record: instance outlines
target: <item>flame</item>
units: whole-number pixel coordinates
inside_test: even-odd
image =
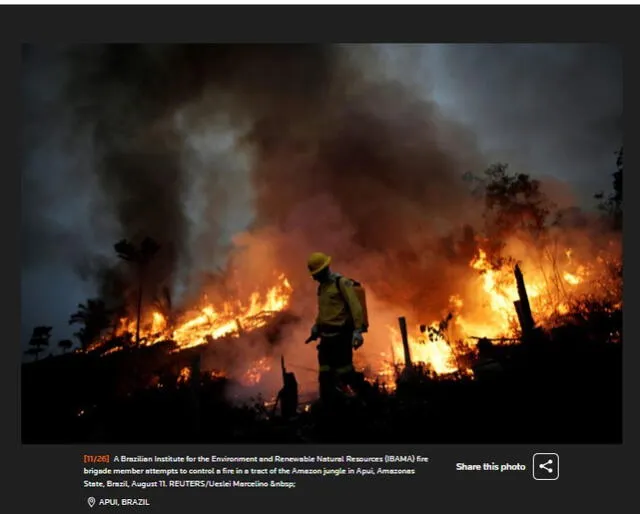
[[[230,336],[238,336],[245,331],[251,331],[265,326],[273,315],[284,310],[288,305],[292,289],[290,283],[284,275],[280,275],[278,284],[270,288],[263,297],[257,292],[252,293],[247,304],[226,302],[217,311],[213,305],[204,306],[199,314],[176,328],[172,335],[172,339],[178,344],[179,349],[185,349],[203,344],[208,340],[214,340]]]
[[[577,276],[571,273],[567,272],[565,272],[563,276],[564,280],[568,283],[572,285],[578,285],[581,281],[581,279]]]
[[[166,328],[166,324],[167,326],[166,320],[162,314],[158,312],[153,312],[152,317],[152,324],[151,333],[158,333],[163,332]]]
[[[251,294],[246,302],[228,301],[217,307],[210,303],[182,319],[173,330],[169,330],[168,320],[162,313],[155,311],[151,313],[147,322],[141,324],[141,344],[147,346],[166,340],[172,340],[177,344],[175,352],[191,348],[226,337],[238,337],[243,333],[250,332],[267,325],[274,315],[288,308],[292,288],[285,274],[280,274],[276,284],[270,288],[262,295],[256,291]],[[257,385],[264,373],[270,371],[271,365],[265,357],[253,363],[245,373],[239,378],[245,386]],[[125,318],[120,318],[116,335],[136,334],[136,322]],[[191,374],[190,368],[185,367],[180,370],[177,382],[183,384],[189,381]],[[102,352],[102,357],[121,350],[123,346],[119,345]],[[213,379],[225,377],[225,373],[221,371],[211,371],[209,376]],[[90,349],[101,348],[108,341],[105,339],[94,344]]]
[[[241,380],[242,384],[246,386],[252,386],[257,385],[260,381],[263,375],[271,370],[271,365],[268,359],[265,357],[257,361],[246,371]]]
[[[519,295],[512,262],[493,263],[484,248],[480,248],[468,263],[471,273],[462,290],[451,296],[441,319],[421,320],[419,313],[409,313],[408,349],[413,363],[422,365],[435,374],[446,375],[473,374],[465,365],[465,355],[474,353],[478,338],[489,338],[500,344],[508,344],[516,340],[518,321],[514,305]],[[164,314],[157,311],[151,312],[141,325],[141,344],[152,345],[165,340],[176,342],[176,352],[225,338],[235,338],[267,325],[276,314],[288,308],[293,287],[282,273],[274,285],[263,292],[254,291],[243,301],[226,301],[216,305],[207,300],[204,306],[170,322]],[[607,259],[600,255],[590,263],[582,262],[573,249],[568,248],[558,251],[559,258],[546,267],[528,255],[520,264],[525,280],[530,305],[535,322],[543,327],[556,315],[568,314],[572,308],[572,295],[586,291],[596,283],[597,267],[606,268]],[[390,338],[390,353],[376,353],[374,357],[377,380],[388,388],[394,389],[397,366],[403,364],[405,350],[400,332],[396,327],[389,326],[386,333]],[[268,358],[261,358],[247,366],[239,375],[240,382],[246,386],[256,385],[273,366]],[[135,333],[136,327],[135,321],[124,318],[119,323],[118,334]],[[180,372],[179,383],[188,381],[190,370],[186,367]],[[225,372],[211,371],[211,378],[225,377]],[[108,350],[105,354],[120,350],[122,345]]]
[[[453,373],[458,369],[453,351],[445,339],[441,336],[423,337],[408,335],[408,339],[410,351],[410,356],[413,363],[425,364],[437,374],[442,374]],[[389,327],[390,329],[394,355],[404,356],[404,348],[399,330]],[[437,328],[437,324],[433,323],[430,328]],[[384,373],[388,376],[389,370]]]
[[[263,295],[256,291],[251,294],[247,302],[228,301],[219,306],[209,304],[187,315],[170,330],[168,321],[162,313],[155,311],[151,313],[148,320],[141,322],[141,344],[148,346],[170,339],[176,343],[178,351],[197,346],[225,337],[237,337],[243,332],[249,332],[265,326],[276,313],[281,312],[287,308],[292,290],[291,286],[285,275],[281,274],[278,278],[278,282]],[[136,334],[136,321],[121,317],[117,333],[120,336],[126,333]],[[111,353],[122,348],[118,347],[109,350],[103,354]],[[94,347],[101,347],[106,341],[100,341]]]
[[[463,295],[458,294],[450,296],[448,310],[453,314],[449,323],[443,328],[439,321],[433,321],[425,326],[424,334],[420,333],[417,323],[407,335],[409,352],[412,363],[422,365],[439,375],[458,373],[472,374],[470,369],[460,369],[458,350],[474,352],[477,340],[484,336],[499,344],[508,344],[516,341],[517,316],[514,303],[519,297],[513,264],[495,265],[491,263],[485,250],[480,248],[469,263],[470,268],[477,272],[475,280],[471,280],[463,300]],[[566,314],[570,311],[573,291],[578,292],[581,287],[594,287],[596,282],[587,283],[594,271],[594,266],[606,264],[606,259],[599,255],[593,264],[578,264],[574,249],[568,248],[563,252],[566,260],[556,262],[546,269],[531,262],[521,264],[532,313],[537,324],[544,327],[552,320],[554,314]],[[379,367],[378,377],[385,385],[393,387],[396,366],[404,364],[404,348],[400,332],[397,328],[388,326],[392,343],[391,354],[380,353],[383,364]]]
[[[183,367],[180,372],[177,380],[179,384],[183,384],[188,382],[191,376],[191,369],[188,367]]]

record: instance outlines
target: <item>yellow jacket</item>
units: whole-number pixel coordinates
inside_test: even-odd
[[[348,324],[352,324],[354,329],[362,330],[364,322],[364,315],[362,307],[358,298],[354,290],[352,281],[335,273],[331,273],[331,280],[320,284],[318,288],[318,314],[316,318],[316,324],[320,330],[320,334],[326,334],[333,333],[332,329],[339,329],[344,327]],[[337,281],[338,277],[341,277],[339,282],[342,293],[338,290]]]

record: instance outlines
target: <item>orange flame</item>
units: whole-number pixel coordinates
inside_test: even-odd
[[[255,385],[259,383],[263,375],[271,370],[271,364],[267,358],[262,358],[255,362],[246,372],[242,378],[241,382],[247,386],[251,386]]]
[[[509,265],[496,266],[491,263],[485,250],[479,249],[468,265],[477,274],[466,283],[464,290],[449,299],[448,312],[454,314],[444,328],[439,321],[431,320],[422,334],[418,329],[421,319],[411,319],[408,341],[412,362],[423,365],[439,375],[470,371],[461,368],[461,354],[474,351],[477,338],[486,337],[507,344],[516,334],[517,318],[513,302],[519,298],[513,267]],[[227,337],[236,337],[267,325],[276,313],[281,312],[289,306],[292,289],[285,275],[280,275],[275,285],[262,294],[256,291],[250,294],[246,302],[227,301],[217,306],[211,303],[171,324],[160,311],[151,313],[143,331],[143,344],[150,345],[165,340],[173,340],[177,345],[176,352]],[[542,326],[556,314],[567,314],[571,308],[571,295],[584,289],[593,281],[594,266],[607,264],[601,256],[592,265],[580,264],[572,248],[560,251],[561,259],[554,260],[551,271],[532,261],[521,263],[533,315],[536,322]],[[377,375],[381,382],[393,387],[394,367],[404,362],[404,350],[399,329],[389,326],[391,354],[376,354],[378,368]],[[266,357],[250,364],[240,378],[241,383],[249,386],[259,383],[264,373],[270,371],[272,365]],[[135,322],[122,318],[119,331],[135,333]],[[188,371],[182,370],[180,381],[188,380]],[[225,375],[212,373],[212,377]],[[108,351],[118,351],[119,347]]]
[[[204,344],[208,341],[215,340],[225,337],[237,337],[243,331],[251,331],[266,325],[275,314],[284,310],[288,306],[292,288],[285,275],[279,275],[277,284],[269,289],[264,296],[257,292],[252,293],[247,303],[227,301],[217,308],[211,304],[207,305],[184,319],[170,331],[167,320],[160,312],[152,312],[149,320],[141,331],[142,345],[152,345],[164,340],[170,339],[177,344],[177,350],[182,350]],[[136,322],[122,317],[117,334],[121,335],[127,332],[133,334],[136,330]]]
[[[470,372],[459,368],[455,342],[460,341],[463,348],[473,351],[477,339],[483,336],[505,344],[513,341],[517,320],[514,303],[519,297],[513,266],[505,266],[498,268],[493,267],[484,250],[480,248],[476,255],[469,263],[470,267],[478,272],[476,280],[470,282],[466,297],[469,301],[463,301],[461,295],[453,295],[449,302],[449,311],[455,314],[444,332],[440,328],[440,322],[432,321],[427,327],[428,336],[419,333],[417,326],[407,334],[412,363],[425,365],[437,374],[449,374],[459,371]],[[523,268],[527,292],[534,318],[540,326],[544,326],[554,313],[565,314],[570,310],[570,299],[575,288],[584,286],[590,274],[590,265],[577,265],[573,249],[568,249],[563,252],[567,261],[563,263],[554,262],[549,271],[540,266],[529,265]],[[391,333],[392,345],[392,355],[380,354],[385,363],[380,370],[379,379],[389,384],[394,374],[394,365],[404,364],[404,350],[399,329],[388,327]],[[604,264],[604,257],[595,260],[600,265]],[[560,277],[560,283],[555,282],[554,276]]]
[[[207,305],[181,321],[170,331],[167,320],[160,312],[152,312],[149,320],[141,331],[141,344],[148,346],[167,340],[175,341],[177,348],[173,351],[179,351],[194,347],[226,337],[238,337],[244,332],[250,332],[267,325],[274,315],[285,310],[289,304],[292,288],[285,274],[278,276],[278,283],[272,287],[263,295],[256,291],[252,293],[246,303],[228,301],[217,307],[211,304]],[[247,385],[254,385],[258,383],[263,373],[270,370],[270,365],[266,359],[260,359],[242,376],[241,381]],[[127,332],[134,335],[137,322],[121,317],[116,335],[122,335]],[[184,383],[188,381],[191,373],[190,369],[186,367],[179,372],[178,383]],[[122,349],[121,345],[102,352],[103,357]],[[225,375],[220,372],[212,372],[211,378],[218,378]],[[104,345],[106,341],[99,341],[91,349]]]
[[[225,302],[220,309],[216,310],[212,304],[203,308],[199,314],[176,328],[172,335],[172,339],[178,344],[179,350],[204,344],[209,339],[215,340],[224,337],[240,335],[244,331],[251,331],[266,325],[273,314],[283,311],[288,305],[292,289],[285,275],[280,275],[278,284],[269,289],[263,298],[258,292],[254,292],[249,299],[248,306],[240,303]]]
[[[191,376],[191,369],[188,367],[183,367],[180,372],[178,378],[178,382],[179,384],[183,384],[188,382]]]

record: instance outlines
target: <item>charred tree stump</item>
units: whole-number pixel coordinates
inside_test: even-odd
[[[521,302],[520,300],[517,300],[513,302],[516,312],[519,324],[521,328],[524,331],[523,327],[527,324],[524,320],[522,315]]]
[[[535,327],[535,323],[533,318],[526,288],[523,275],[519,265],[515,265],[514,273],[516,280],[519,300],[515,301],[514,304],[523,335],[523,339],[530,338]]]
[[[399,317],[399,323],[404,353],[405,369],[412,369],[412,364],[407,332],[406,317]]]
[[[274,416],[279,403],[280,407],[281,416],[284,420],[288,420],[296,416],[298,409],[299,398],[298,391],[298,384],[294,373],[288,372],[285,366],[284,356],[281,356],[281,365],[283,382],[283,386],[277,396],[273,409]]]

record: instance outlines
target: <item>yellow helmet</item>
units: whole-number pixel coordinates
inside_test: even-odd
[[[315,252],[310,255],[307,263],[308,269],[311,275],[315,275],[324,269],[329,265],[331,261],[331,257],[321,252]]]

